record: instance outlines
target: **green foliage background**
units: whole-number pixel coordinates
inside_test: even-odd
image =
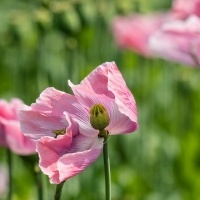
[[[139,130],[133,134],[114,136],[109,140],[112,181],[112,200],[200,200],[200,138],[199,134],[200,128],[200,89],[199,85],[200,75],[199,69],[181,65],[159,59],[146,59],[130,51],[117,49],[110,28],[110,23],[114,16],[121,14],[127,15],[135,11],[143,13],[166,10],[171,7],[171,1],[143,0],[114,0],[110,1],[102,0],[16,0],[0,0],[0,97],[8,100],[13,97],[19,97],[28,105],[34,102],[41,92],[47,87],[52,86],[57,89],[71,93],[70,89],[67,84],[68,79],[77,84],[97,66],[107,61],[115,61],[134,96],[137,103],[139,118]],[[103,162],[102,155],[96,162],[79,175],[68,180],[65,184],[62,199],[78,200],[86,200],[91,199],[100,200],[104,199],[104,185]],[[13,200],[32,200],[37,199],[37,195],[35,183],[35,174],[32,173],[31,164],[34,157],[20,157],[13,154],[14,182],[14,189]],[[48,177],[44,176],[46,200],[53,199],[55,185],[49,185]],[[0,148],[0,162],[6,162],[6,149]]]

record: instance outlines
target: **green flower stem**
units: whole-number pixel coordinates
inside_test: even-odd
[[[36,173],[35,171],[36,175],[36,183],[38,195],[38,200],[43,200],[44,198],[44,193],[43,192],[44,188],[44,184],[43,181],[44,183],[43,176],[43,175],[41,171],[40,172],[40,168]]]
[[[106,136],[108,135],[104,136],[104,141],[103,152],[104,162],[105,178],[105,184],[106,196],[106,200],[111,200],[111,182],[110,167],[110,163],[108,153],[108,136]]]
[[[8,148],[7,151],[7,155],[8,163],[9,177],[9,187],[8,196],[8,200],[11,200],[12,198],[12,191],[13,187],[12,180],[12,154],[10,150]]]
[[[62,182],[56,186],[56,192],[55,190],[54,200],[60,200],[61,198],[62,189],[65,182],[64,180],[63,182]]]

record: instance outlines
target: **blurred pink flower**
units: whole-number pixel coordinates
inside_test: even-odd
[[[200,18],[200,0],[174,0],[172,7],[173,13],[174,14],[176,18],[183,19],[187,18],[188,17],[193,14],[199,16]]]
[[[0,197],[1,197],[6,194],[6,193],[8,190],[8,180],[9,182],[8,177],[8,172],[7,168],[3,165],[0,165],[0,181],[1,179],[0,184]]]
[[[10,103],[4,100],[0,99],[0,145],[8,148],[15,153],[21,155],[27,155],[31,154],[36,153],[36,143],[23,135],[20,128],[20,123],[18,117],[18,113],[19,109],[23,104],[23,103],[20,99],[14,98],[16,99],[11,99]]]
[[[152,54],[151,50],[148,45],[148,41],[150,36],[165,22],[171,20],[171,18],[170,14],[166,13],[167,14],[157,14],[147,15],[135,14],[131,16],[127,17],[123,16],[116,17],[113,21],[111,26],[116,42],[120,47],[127,48],[145,56],[152,56]]]
[[[36,103],[30,105],[30,107],[25,105],[21,108],[20,117],[22,132],[27,136],[36,140],[37,140],[37,149],[40,159],[39,165],[42,171],[49,176],[51,183],[57,184],[81,172],[99,157],[103,147],[103,138],[99,138],[98,135],[99,131],[92,128],[89,120],[90,114],[90,110],[93,105],[98,103],[104,105],[110,117],[110,123],[106,128],[109,132],[110,135],[120,134],[133,132],[138,128],[137,117],[137,110],[135,101],[122,76],[114,62],[108,62],[99,66],[92,72],[78,85],[73,85],[69,80],[69,85],[72,89],[74,93],[74,96],[57,90],[54,88],[48,88],[42,92]],[[59,135],[56,139],[54,131],[61,131],[65,133],[64,135]]]
[[[165,23],[156,33],[152,35],[149,42],[150,42],[150,47],[155,54],[163,58],[194,66],[200,66],[200,18],[197,18],[199,17],[193,15],[188,18],[188,19],[184,21],[178,20],[171,22]]]

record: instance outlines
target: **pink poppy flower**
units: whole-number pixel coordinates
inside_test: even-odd
[[[168,14],[158,14],[146,15],[134,14],[134,15],[127,17],[122,16],[116,17],[113,21],[111,28],[112,26],[112,31],[114,35],[116,43],[121,47],[123,48],[127,48],[145,56],[152,56],[152,54],[151,50],[148,45],[148,41],[150,36],[157,30],[158,30],[163,23],[167,21],[171,20],[171,16]]]
[[[69,86],[72,88],[74,95],[71,95],[52,88],[48,88],[44,90],[33,105],[32,103],[30,107],[25,105],[21,108],[20,117],[22,132],[27,136],[36,140],[37,140],[37,149],[40,159],[39,165],[42,171],[49,176],[51,183],[59,184],[61,182],[81,172],[97,159],[102,151],[103,147],[103,138],[99,138],[98,135],[99,131],[92,128],[89,118],[90,118],[90,109],[95,104],[101,104],[106,108],[110,118],[110,122],[106,129],[109,133],[111,135],[130,133],[134,131],[138,128],[136,103],[122,76],[114,62],[108,62],[99,66],[92,72],[78,85],[74,85],[69,80]],[[55,138],[57,131],[61,134]]]
[[[161,28],[161,29],[151,36],[150,41],[150,46],[153,52],[159,56],[163,58],[193,66],[198,66],[200,65],[199,58],[199,47],[198,47],[200,39],[200,19],[196,16],[191,16],[185,21],[178,20],[173,22],[165,23]]]
[[[20,99],[14,98],[16,99],[11,99],[10,103],[6,101],[1,99],[0,102],[0,145],[8,148],[15,153],[21,155],[27,155],[31,154],[36,153],[36,143],[23,135],[20,128],[20,123],[18,117],[18,113],[19,109],[23,104],[23,103]]]
[[[180,19],[184,19],[188,17],[193,14],[199,16],[200,18],[200,0],[174,0],[172,7],[173,13],[175,17]]]

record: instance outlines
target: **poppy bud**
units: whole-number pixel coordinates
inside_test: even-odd
[[[94,104],[96,105],[93,105],[90,111],[90,123],[93,128],[97,130],[101,130],[100,131],[105,129],[109,124],[110,120],[108,113],[106,109],[103,105],[99,104]]]

